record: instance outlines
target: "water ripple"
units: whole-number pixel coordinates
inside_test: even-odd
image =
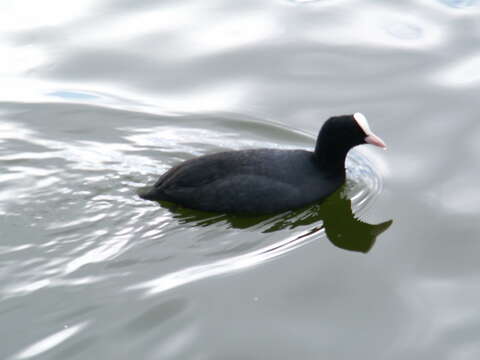
[[[10,216],[9,223],[22,222],[24,235],[12,237],[7,226],[5,235],[7,240],[0,249],[0,258],[10,275],[2,281],[0,294],[7,298],[27,295],[45,288],[64,286],[86,286],[108,281],[113,283],[132,276],[151,261],[158,263],[154,272],[162,275],[156,280],[136,280],[125,288],[145,288],[166,289],[209,276],[257,264],[281,255],[323,235],[322,221],[318,216],[307,213],[281,215],[261,221],[247,229],[237,228],[239,221],[205,219],[192,222],[156,205],[139,199],[135,193],[136,188],[152,181],[160,173],[181,160],[214,151],[258,147],[291,148],[312,148],[314,137],[266,121],[224,114],[183,115],[174,117],[153,115],[70,104],[4,105],[8,109],[1,136],[3,143],[0,160],[6,170],[0,175],[2,211]],[[349,180],[345,196],[351,200],[353,210],[358,216],[381,189],[380,178],[366,158],[354,151],[347,161]],[[12,252],[16,253],[17,262],[6,265],[7,258]],[[37,122],[29,121],[32,111]],[[51,123],[46,132],[45,122]],[[135,126],[130,125],[135,117]]]
[[[86,328],[88,326],[88,322],[84,322],[71,326],[66,326],[65,329],[59,331],[29,346],[25,349],[16,355],[10,359],[27,359],[35,357],[48,351],[59,345]]]

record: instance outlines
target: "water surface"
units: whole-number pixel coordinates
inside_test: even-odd
[[[480,193],[477,188],[480,127],[475,100],[479,89],[479,3],[475,1],[427,0],[387,4],[374,1],[221,1],[86,1],[76,4],[50,0],[39,5],[17,0],[0,4],[0,65],[0,215],[0,359],[319,359],[477,359],[480,355],[478,232]],[[253,222],[227,217],[205,217],[180,209],[170,209],[136,198],[135,191],[181,160],[216,151],[257,147],[310,148],[319,128],[328,115],[365,112],[373,130],[388,142],[388,153],[363,147],[349,158],[349,183],[326,204]]]

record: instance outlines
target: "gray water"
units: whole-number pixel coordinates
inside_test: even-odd
[[[308,1],[149,1],[14,1],[0,3],[0,359],[436,359],[474,360],[480,358],[480,266],[478,164],[480,129],[476,110],[480,84],[480,1],[433,0],[390,2],[342,0]],[[216,151],[260,147],[311,149],[319,127],[329,115],[364,112],[373,130],[389,144],[387,152],[363,146],[348,158],[348,184],[323,204],[276,216],[253,219],[204,214],[142,201],[135,191],[181,160]]]

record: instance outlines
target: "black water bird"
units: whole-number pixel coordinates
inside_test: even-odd
[[[324,199],[337,190],[345,181],[345,161],[348,151],[355,146],[369,143],[386,149],[385,143],[371,131],[366,119],[360,112],[355,114],[331,117],[324,124],[319,133],[314,151],[296,150],[258,149],[222,152],[203,156],[187,160],[164,173],[154,185],[138,191],[141,198],[150,200],[171,202],[189,208],[205,211],[248,215],[271,214],[299,208]]]

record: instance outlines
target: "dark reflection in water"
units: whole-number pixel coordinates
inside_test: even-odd
[[[314,224],[319,224],[307,232],[299,236],[298,239],[324,230],[325,234],[332,244],[342,249],[367,253],[373,246],[378,236],[389,228],[394,220],[390,220],[377,224],[371,224],[365,223],[355,217],[351,205],[351,200],[344,195],[344,187],[342,187],[323,202],[299,209],[276,215],[248,216],[234,215],[204,212],[185,208],[178,205],[163,201],[159,203],[171,211],[176,219],[182,224],[191,224],[204,227],[223,222],[232,228],[243,229],[258,227],[261,232],[267,233]]]

